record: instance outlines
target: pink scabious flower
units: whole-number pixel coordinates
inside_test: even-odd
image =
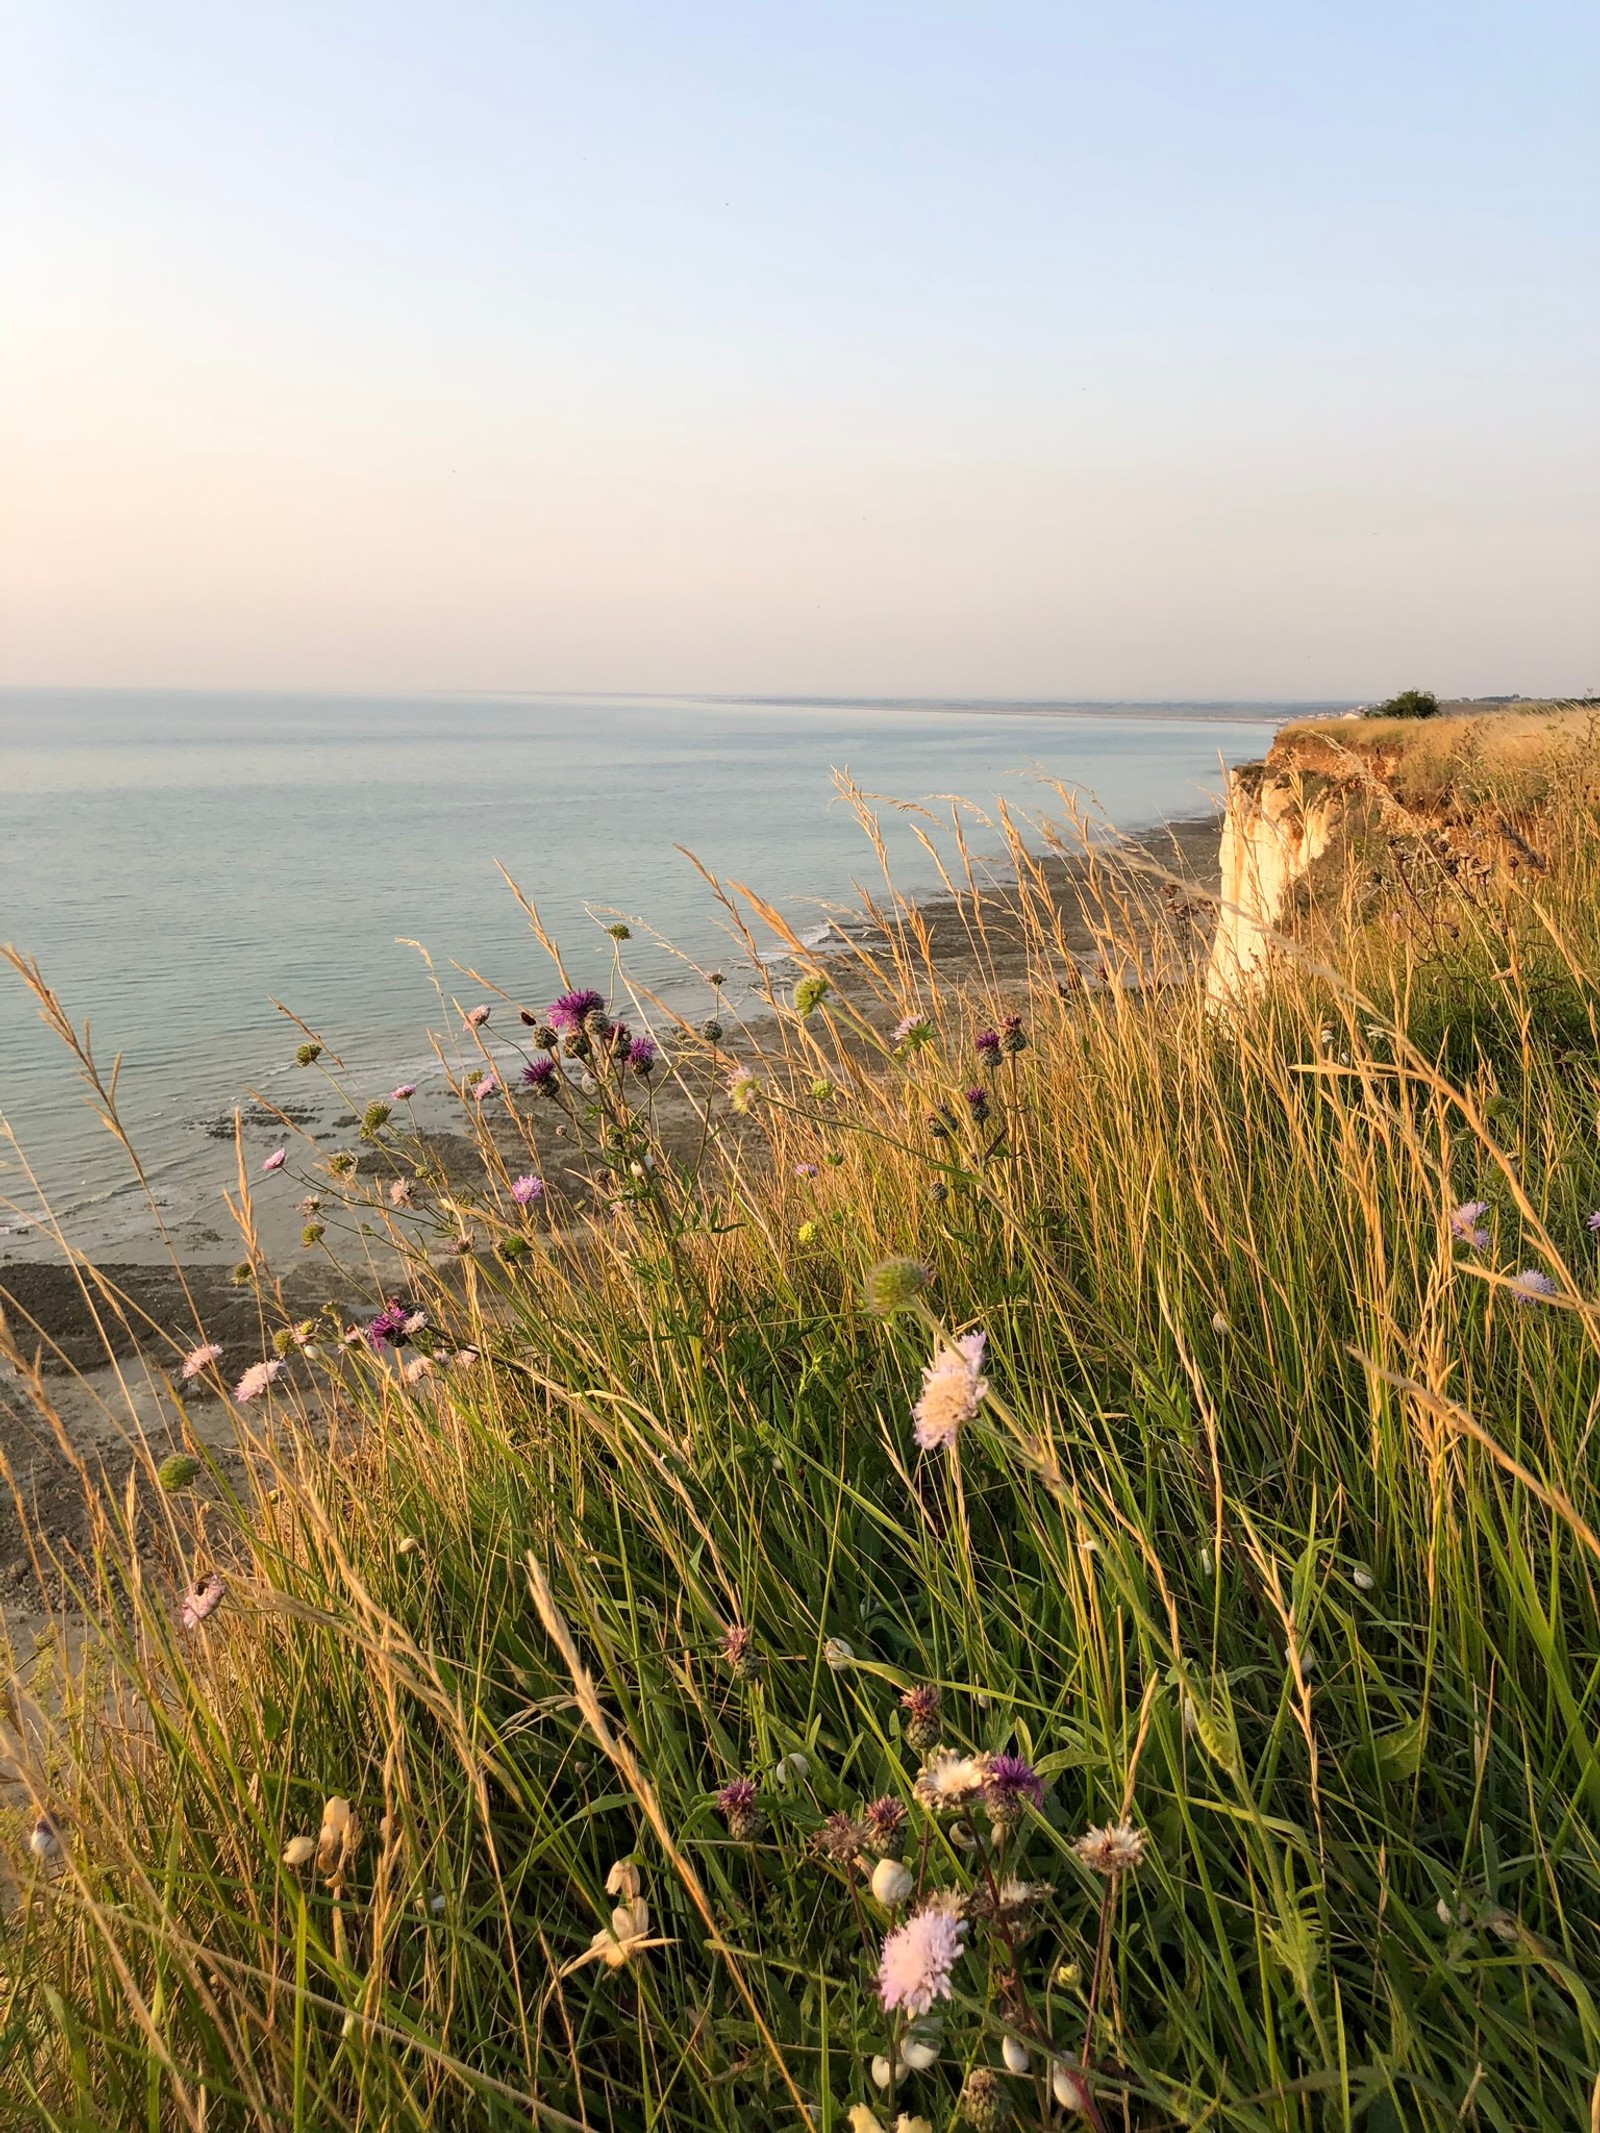
[[[922,1394],[913,1411],[916,1443],[924,1450],[953,1446],[963,1426],[972,1420],[990,1388],[981,1371],[987,1337],[980,1331],[962,1336],[952,1347],[942,1348],[924,1372]]]
[[[1511,1280],[1510,1287],[1517,1301],[1523,1303],[1554,1296],[1557,1292],[1557,1285],[1548,1274],[1539,1269],[1529,1268],[1521,1271]]]
[[[186,1355],[181,1370],[181,1379],[187,1383],[222,1357],[223,1349],[219,1344],[209,1343],[198,1346]]]
[[[603,1010],[605,1004],[603,995],[591,989],[575,989],[564,994],[551,1003],[547,1011],[549,1023],[557,1029],[575,1033],[581,1030],[588,1015]]]
[[[225,1582],[220,1574],[213,1572],[202,1578],[184,1593],[179,1617],[183,1628],[187,1630],[194,1629],[220,1606],[226,1591]]]
[[[474,1007],[464,1015],[465,1026],[474,1030],[481,1027],[489,1018],[492,1009],[489,1004],[481,1004]]]
[[[936,2000],[951,1996],[951,1969],[963,1950],[966,1923],[945,1903],[936,1900],[920,1909],[885,1938],[876,1981],[880,2002],[886,2011],[902,2009],[914,2017],[928,2014]]]
[[[1585,1227],[1592,1233],[1600,1233],[1600,1209],[1591,1212],[1584,1217]]]
[[[1487,1210],[1488,1202],[1470,1201],[1455,1207],[1449,1218],[1450,1233],[1453,1239],[1467,1244],[1478,1250],[1486,1249],[1490,1241],[1489,1232],[1480,1226],[1480,1219]]]
[[[247,1369],[235,1386],[234,1397],[237,1403],[244,1404],[258,1397],[268,1389],[285,1367],[283,1359],[273,1358],[255,1363]]]
[[[543,1197],[544,1187],[542,1179],[532,1174],[518,1176],[510,1185],[510,1196],[517,1205],[524,1207]]]
[[[480,1103],[498,1091],[500,1084],[498,1075],[491,1072],[474,1085],[471,1092],[474,1100]]]
[[[818,1166],[814,1163],[802,1162],[794,1165],[794,1173],[797,1178],[806,1179],[816,1178],[820,1174]]]
[[[398,1085],[391,1091],[389,1101],[394,1102],[408,1101],[416,1092],[417,1084],[406,1082]]]
[[[287,1148],[279,1148],[271,1153],[262,1163],[261,1168],[264,1173],[272,1173],[283,1167],[287,1159]]]

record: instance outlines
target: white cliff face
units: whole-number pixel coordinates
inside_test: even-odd
[[[1229,774],[1220,857],[1220,910],[1207,973],[1207,1000],[1222,1005],[1261,980],[1274,949],[1273,934],[1282,921],[1291,891],[1329,844],[1336,808],[1327,797],[1307,804],[1302,774],[1253,765]]]

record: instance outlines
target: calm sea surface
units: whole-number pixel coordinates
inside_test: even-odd
[[[1258,756],[1291,706],[1025,709],[535,697],[377,699],[296,696],[0,691],[0,938],[37,957],[74,1020],[91,1019],[97,1052],[124,1054],[122,1104],[166,1204],[201,1239],[195,1215],[230,1177],[231,1150],[205,1131],[252,1087],[281,1100],[313,1095],[313,1079],[288,1065],[298,1036],[270,1005],[282,1000],[343,1052],[368,1097],[403,1077],[439,1082],[425,1033],[442,1019],[423,959],[402,937],[424,942],[448,994],[475,1000],[481,989],[451,966],[468,963],[533,1002],[558,989],[495,865],[502,862],[560,938],[574,978],[609,984],[611,918],[635,922],[626,965],[647,984],[699,1004],[706,989],[642,932],[646,925],[702,963],[739,963],[707,890],[674,846],[687,845],[718,875],[754,886],[803,929],[871,873],[871,856],[831,780],[837,768],[874,793],[909,801],[955,792],[989,810],[1001,794],[1022,811],[1060,813],[1039,773],[1079,789],[1122,829],[1202,812],[1220,788],[1222,765]],[[117,1156],[19,982],[0,970],[0,1111],[77,1240],[95,1249],[126,1248],[146,1225]],[[901,886],[934,888],[933,869],[901,823],[886,824]],[[33,1198],[15,1152],[0,1146],[0,1194],[27,1207]],[[16,1211],[0,1206],[0,1254],[37,1243]]]

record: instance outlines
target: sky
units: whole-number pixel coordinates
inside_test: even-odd
[[[0,682],[105,686],[632,691],[1061,698],[1362,698],[1411,685],[1475,694],[1600,688],[1600,11],[1586,0],[581,0],[0,0]]]

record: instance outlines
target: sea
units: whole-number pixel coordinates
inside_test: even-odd
[[[747,884],[805,936],[822,939],[863,882],[881,887],[873,854],[839,781],[874,797],[898,888],[935,892],[938,875],[912,824],[949,846],[951,795],[967,805],[967,838],[981,858],[999,854],[998,806],[1031,824],[1064,815],[1061,786],[1100,824],[1132,831],[1213,808],[1229,765],[1261,755],[1282,719],[1335,706],[1292,704],[1018,704],[517,695],[361,695],[0,690],[0,938],[31,958],[106,1072],[120,1058],[117,1102],[166,1221],[188,1256],[232,1256],[218,1195],[234,1178],[230,1117],[256,1093],[275,1103],[327,1103],[327,1084],[293,1065],[301,1019],[340,1055],[362,1100],[407,1079],[438,1098],[445,1082],[431,1039],[493,984],[536,1006],[562,988],[505,877],[533,902],[575,981],[614,990],[619,972],[699,1020],[712,1009],[704,972],[720,965],[736,1013],[757,973],[689,852],[723,884]],[[53,1249],[43,1205],[79,1247],[102,1256],[143,1257],[154,1226],[130,1167],[20,978],[0,967],[0,1258]],[[246,1129],[252,1163],[274,1143],[267,1122]]]

